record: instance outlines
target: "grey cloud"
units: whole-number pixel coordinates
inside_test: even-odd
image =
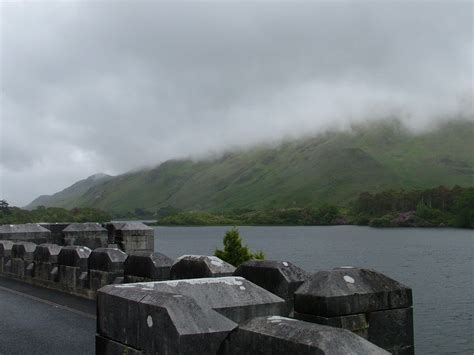
[[[413,129],[421,129],[472,107],[472,2],[300,2],[84,2],[1,3],[1,74],[1,196],[21,205],[42,193],[51,193],[95,172],[120,173],[143,166],[153,165],[170,158],[202,155],[223,150],[334,127],[345,128],[353,121],[400,115]]]

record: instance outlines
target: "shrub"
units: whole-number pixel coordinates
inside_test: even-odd
[[[264,255],[262,251],[257,251],[256,253],[252,254],[249,249],[246,245],[242,245],[242,240],[239,233],[238,229],[234,227],[226,232],[223,243],[224,243],[224,250],[218,250],[217,248],[214,255],[236,267],[245,262],[252,259],[264,259]]]

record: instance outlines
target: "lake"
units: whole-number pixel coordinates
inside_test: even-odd
[[[341,266],[355,266],[375,269],[411,287],[414,295],[415,337],[415,349],[418,354],[474,354],[473,335],[473,264],[473,251],[474,239],[472,230],[448,229],[376,229],[367,227],[347,226],[309,227],[239,227],[243,240],[253,250],[263,250],[267,259],[289,261],[309,271],[314,271]],[[216,248],[222,248],[222,239],[228,227],[155,227],[155,250],[174,258],[184,254],[212,255]]]

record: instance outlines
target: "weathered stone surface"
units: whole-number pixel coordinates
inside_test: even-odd
[[[58,257],[59,254],[62,248],[61,246],[55,244],[51,244],[45,243],[47,244],[41,244],[37,246],[34,252],[34,260],[35,262],[44,263],[57,263]]]
[[[11,251],[13,246],[13,242],[11,241],[4,240],[0,240],[0,257],[10,257],[11,255]]]
[[[367,314],[363,313],[359,314],[341,316],[329,317],[330,318],[325,317],[310,315],[302,313],[294,312],[293,317],[297,319],[309,322],[335,327],[346,329],[353,332],[367,340],[368,336],[369,324],[367,317]]]
[[[25,275],[26,264],[24,260],[19,258],[13,258],[9,261],[11,264],[11,273],[18,277],[24,277]]]
[[[288,301],[293,302],[294,293],[299,286],[310,277],[309,273],[289,262],[284,261],[262,260],[251,260],[240,265],[233,274],[236,276],[240,276],[271,292]]]
[[[45,228],[38,224],[34,223],[30,223],[26,224],[20,224],[0,225],[0,239],[4,240],[23,241],[27,241],[37,243],[45,243],[51,240],[51,232]]]
[[[47,229],[51,232],[51,238],[48,242],[60,245],[64,245],[64,239],[63,230],[71,224],[72,223],[40,223],[41,226]]]
[[[11,256],[13,258],[18,258],[30,262],[34,260],[34,253],[37,246],[35,243],[29,242],[15,242],[12,247]]]
[[[118,272],[123,273],[124,263],[127,258],[127,254],[118,249],[108,248],[98,248],[92,251],[88,259],[88,266],[89,270],[98,270],[110,272]]]
[[[172,266],[170,272],[171,279],[182,279],[203,278],[216,277],[231,276],[235,270],[235,267],[214,256],[192,255],[184,255],[179,257]]]
[[[139,350],[112,340],[101,336],[96,334],[96,354],[99,355],[141,355],[145,353],[141,350]]]
[[[199,305],[205,309],[212,309],[227,317],[235,322],[242,322],[253,317],[265,315],[287,315],[287,309],[285,301],[279,297],[260,287],[241,277],[222,277],[220,278],[206,278],[153,282],[134,284],[127,284],[128,287],[144,288],[158,292],[162,292],[175,293],[194,298]]]
[[[177,294],[158,292],[141,285],[125,285],[108,285],[98,291],[97,296],[98,307],[97,322],[99,335],[110,339],[121,344],[142,350],[147,353],[172,354],[215,354],[228,333],[236,327],[235,323],[210,309],[202,309],[193,298]]]
[[[295,294],[295,301],[294,308],[296,312],[326,317],[369,312],[387,309],[410,307],[412,303],[412,292],[410,288],[382,274],[370,269],[352,268],[337,268],[329,271],[321,271],[312,275],[311,279],[302,284]]]
[[[403,308],[401,309],[397,309],[371,312],[367,314],[369,325],[367,339],[373,343],[389,351],[394,354],[414,354],[413,308]]]
[[[80,268],[78,267],[69,266],[65,265],[59,265],[59,281],[66,289],[73,290],[80,286],[80,282],[79,279],[82,273]]]
[[[13,244],[13,242],[11,241],[0,240],[0,273],[7,272],[6,267],[5,269],[5,264],[9,262],[11,258],[11,252]]]
[[[356,333],[390,352],[410,354],[414,346],[413,332],[412,295],[411,289],[384,275],[372,270],[346,267],[316,273],[295,292],[295,318],[348,329]]]
[[[253,318],[233,331],[223,345],[221,350],[223,355],[258,354],[323,354],[327,355],[356,354],[364,355],[371,354],[389,354],[389,353],[364,339],[346,330],[300,321],[294,319],[275,316]]]
[[[108,246],[108,241],[107,230],[97,223],[72,223],[63,230],[64,237],[64,241],[65,245],[77,245],[86,246],[92,249],[100,248]]]
[[[32,262],[31,262],[27,264],[25,263],[26,266],[25,271],[25,276],[29,277],[33,277],[35,272],[35,264]]]
[[[82,271],[86,271],[88,267],[88,259],[91,253],[91,249],[87,247],[81,246],[67,246],[62,248],[58,256],[58,264],[61,265],[80,268]]]
[[[106,227],[108,231],[108,237],[109,243],[117,243],[121,250],[129,254],[136,251],[143,251],[154,252],[154,229],[140,222],[114,222],[106,224]]]
[[[173,260],[164,254],[149,252],[133,252],[128,257],[124,264],[124,273],[126,282],[133,281],[149,281],[153,280],[160,281],[170,279],[170,271],[173,264]]]

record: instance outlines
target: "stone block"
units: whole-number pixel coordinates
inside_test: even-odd
[[[95,353],[98,355],[141,355],[145,353],[141,350],[139,350],[112,340],[96,334],[96,341],[95,346],[96,348]]]
[[[285,301],[279,297],[243,278],[239,277],[223,277],[219,278],[207,278],[152,282],[133,284],[125,284],[129,288],[133,287],[158,292],[174,293],[194,298],[199,305],[204,309],[212,309],[216,311],[237,323],[242,322],[253,317],[267,315],[287,315],[287,309]]]
[[[6,272],[6,270],[5,265],[10,261],[11,257],[11,252],[13,244],[13,242],[12,241],[0,240],[0,273]]]
[[[4,240],[0,240],[0,257],[10,257],[13,245],[13,242],[11,241]]]
[[[26,264],[25,272],[25,276],[30,278],[34,277],[35,273],[35,264],[33,262]]]
[[[165,255],[160,253],[146,252],[134,252],[129,255],[124,264],[124,270],[125,282],[157,281],[168,280],[170,279],[170,271],[173,264],[173,260]]]
[[[35,262],[35,272],[34,277],[39,279],[46,280],[50,280],[50,278],[51,272],[56,265],[51,263],[45,262]]]
[[[75,245],[86,246],[89,248],[94,249],[103,247],[107,247],[108,241],[107,230],[103,228],[100,224],[96,223],[73,223],[66,227],[63,231],[64,237],[64,241],[65,245]]]
[[[80,267],[69,266],[65,265],[59,265],[59,280],[62,285],[67,289],[72,290],[76,289],[79,285],[79,278],[82,272]]]
[[[332,270],[317,272],[295,292],[295,311],[303,313],[329,317],[342,315],[362,313],[387,309],[412,307],[412,290],[406,286],[382,274],[370,269],[352,268],[337,268]]]
[[[379,346],[391,352],[409,352],[414,348],[412,305],[412,292],[410,288],[374,270],[346,267],[317,272],[295,292],[295,318],[335,326],[351,330]]]
[[[89,270],[89,279],[90,289],[94,291],[98,290],[106,285],[113,284],[115,279],[117,278],[116,273],[107,272],[98,270]]]
[[[273,293],[284,299],[288,302],[293,303],[294,293],[302,283],[309,279],[310,275],[309,273],[289,262],[284,261],[262,260],[251,260],[240,265],[233,274],[236,276],[240,276]]]
[[[228,355],[253,354],[257,355],[272,354],[318,354],[337,355],[344,354],[365,355],[369,354],[376,355],[385,355],[389,353],[364,339],[346,330],[301,321],[289,318],[273,316],[254,318],[243,324],[233,331],[224,343],[221,349],[221,355]]]
[[[59,282],[59,268],[58,266],[54,266],[51,270],[49,274],[49,280],[55,282]]]
[[[413,308],[402,308],[400,309],[396,309],[371,312],[367,315],[370,326],[368,330],[368,335],[367,339],[373,343],[389,351],[394,354],[412,354],[414,351]]]
[[[46,243],[51,240],[51,232],[45,228],[38,224],[34,223],[29,223],[25,224],[12,224],[0,225],[0,240],[9,240],[21,242]]]
[[[89,288],[90,286],[90,284],[89,273],[84,271],[80,273],[78,281],[78,286],[83,289]]]
[[[87,247],[81,246],[67,246],[62,248],[58,256],[58,264],[63,266],[76,267],[83,271],[87,271],[88,265],[88,259],[91,253],[91,249]]]
[[[302,313],[294,312],[293,318],[305,321],[339,328],[346,329],[353,332],[358,335],[366,339],[368,338],[369,323],[366,314],[359,314],[342,316],[332,317],[329,318],[325,317],[310,315]]]
[[[97,270],[109,272],[119,273],[123,273],[124,263],[127,258],[127,254],[118,249],[108,248],[99,248],[92,251],[88,259],[88,270]]]
[[[17,258],[25,260],[23,261],[32,262],[34,259],[34,253],[37,246],[35,243],[29,242],[15,242],[12,247],[11,256],[13,258]]]
[[[230,276],[235,272],[235,267],[214,256],[190,255],[184,255],[179,257],[172,266],[170,272],[171,279],[183,279],[202,278],[217,277]]]
[[[24,277],[25,275],[26,262],[22,259],[18,258],[13,258],[10,260],[11,264],[11,273],[18,277]]]
[[[123,285],[108,285],[98,291],[97,296],[97,327],[99,335],[133,348],[142,350],[146,353],[173,354],[215,354],[226,336],[236,327],[235,323],[212,310],[201,308],[194,299],[181,295],[154,291],[146,288],[146,287]]]
[[[106,224],[106,227],[108,231],[108,239],[109,243],[115,243],[119,245],[120,249],[129,254],[136,251],[143,251],[154,252],[154,229],[140,222],[114,222]]]
[[[45,243],[47,244],[41,244],[37,246],[34,252],[34,261],[38,263],[43,263],[41,262],[55,264],[58,262],[58,256],[62,248],[61,246],[55,244],[51,244]]]

